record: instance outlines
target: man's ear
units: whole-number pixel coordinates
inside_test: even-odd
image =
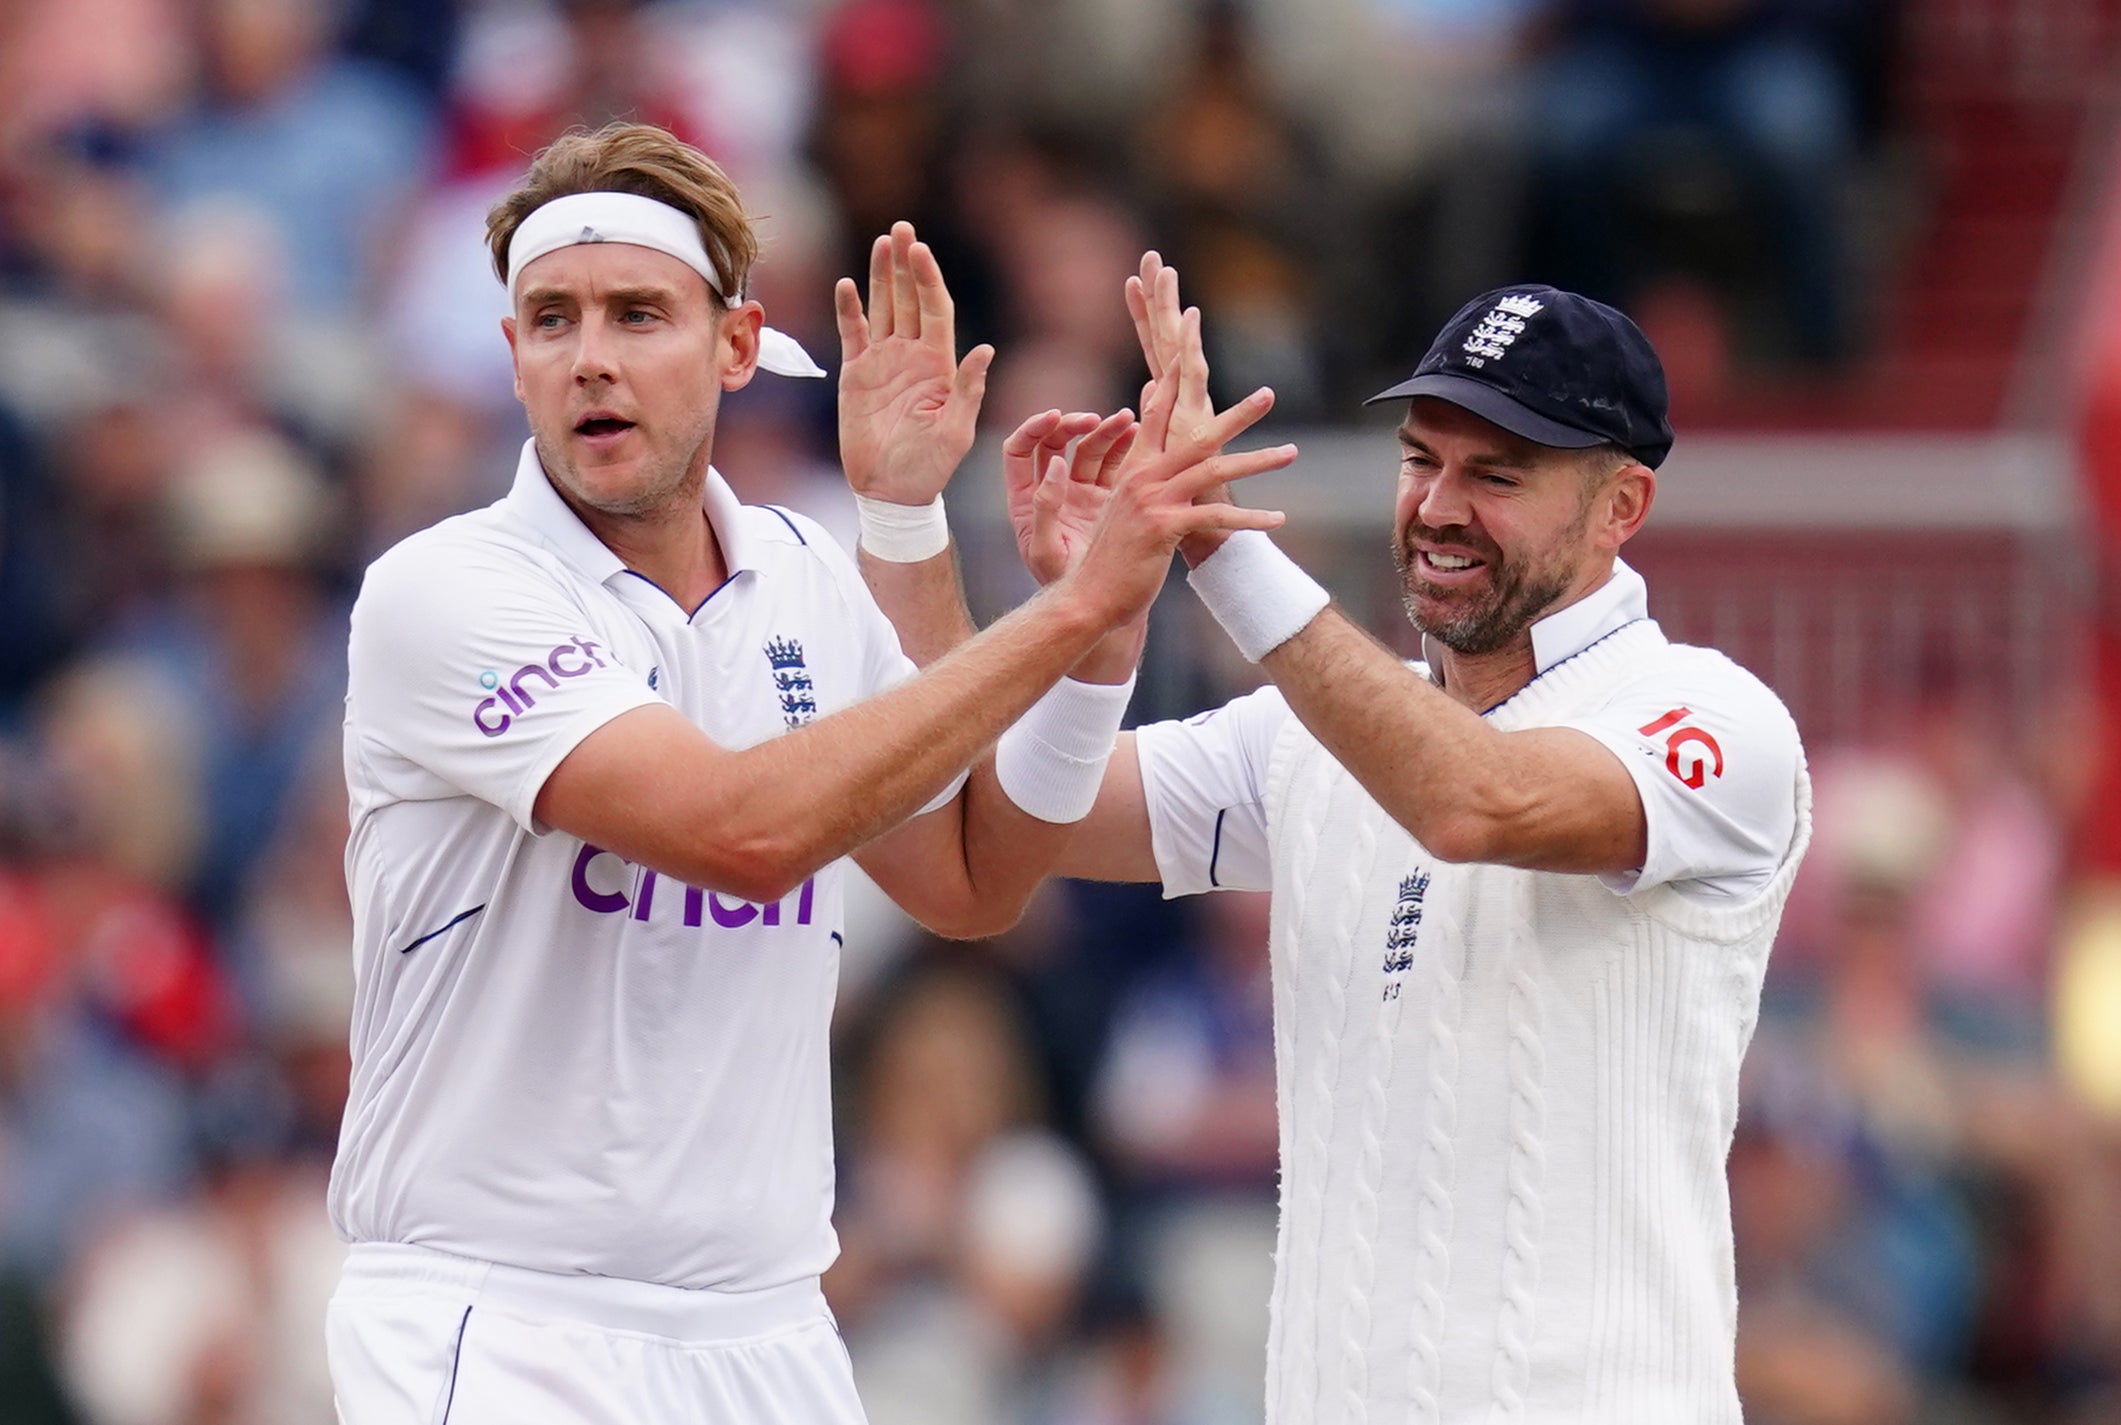
[[[1609,481],[1604,494],[1604,535],[1600,544],[1616,550],[1635,534],[1643,524],[1654,502],[1657,484],[1656,472],[1641,463],[1632,463],[1620,469]]]
[[[763,306],[755,300],[746,300],[738,306],[724,311],[720,318],[716,346],[717,374],[724,391],[734,391],[747,386],[756,371],[760,347],[760,333],[763,323]]]
[[[504,337],[510,349],[514,394],[519,403],[525,399],[520,369],[519,354],[517,347],[517,325],[513,316],[506,316],[501,319],[501,326]]]

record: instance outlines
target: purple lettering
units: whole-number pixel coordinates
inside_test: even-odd
[[[607,666],[597,653],[601,645],[578,636],[574,640],[574,645],[590,658],[597,668],[602,668]]]
[[[643,869],[632,916],[636,921],[645,922],[649,919],[650,912],[657,875],[653,870]]]
[[[516,700],[507,686],[503,685],[496,690],[496,695],[502,703],[511,713],[520,714],[524,711],[524,706]]]
[[[759,915],[758,907],[748,902],[738,901],[734,907],[725,907],[718,893],[709,892],[707,897],[709,909],[716,924],[724,928],[737,928],[749,923]]]
[[[577,651],[574,644],[561,644],[553,649],[548,660],[551,670],[561,677],[570,678],[581,676],[589,672],[589,663],[579,661],[575,667],[564,666],[562,662],[563,656]]]
[[[815,878],[806,878],[802,885],[798,906],[797,924],[802,925],[811,924],[815,887]]]
[[[512,722],[511,717],[505,713],[500,714],[498,724],[489,724],[485,719],[486,710],[496,706],[496,698],[487,698],[478,704],[474,711],[473,722],[486,737],[496,737],[505,732]]]
[[[528,676],[534,674],[545,681],[550,689],[558,689],[558,680],[544,666],[535,664],[527,664],[517,670],[510,684],[511,689],[526,710],[535,706],[535,699],[523,689],[523,680]]]
[[[594,913],[607,914],[624,910],[629,903],[623,894],[597,892],[589,883],[587,876],[588,865],[599,855],[611,854],[594,845],[585,843],[575,861],[572,876],[572,889],[577,902]]]
[[[687,886],[685,896],[683,922],[687,927],[697,928],[701,926],[704,912],[705,891],[697,887]]]
[[[777,927],[780,923],[780,914],[781,906],[779,901],[764,904],[761,922],[762,926]]]

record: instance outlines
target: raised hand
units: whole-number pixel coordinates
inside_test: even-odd
[[[1111,480],[1132,447],[1139,428],[1131,412],[1122,411],[1101,421],[1092,413],[1063,413],[1051,410],[1027,419],[1003,444],[1003,466],[1009,516],[1025,566],[1042,586],[1054,581],[1081,560],[1110,493]]]
[[[1297,454],[1293,444],[1224,455],[1223,447],[1271,410],[1273,393],[1264,387],[1228,410],[1182,430],[1173,417],[1182,399],[1180,368],[1169,367],[1150,385],[1138,435],[1110,478],[1109,493],[1082,557],[1064,578],[1081,582],[1107,603],[1117,625],[1143,616],[1163,584],[1172,552],[1182,541],[1248,529],[1273,530],[1284,521],[1280,512],[1248,509],[1214,501],[1195,503],[1201,495],[1239,478],[1288,466]]]
[[[1208,393],[1209,369],[1201,336],[1199,308],[1181,308],[1177,273],[1153,250],[1144,254],[1138,275],[1128,277],[1125,286],[1126,300],[1153,384],[1172,374],[1179,383],[1173,397],[1172,428],[1185,433],[1199,428],[1213,413]],[[1145,390],[1144,407],[1149,399]]]
[[[959,361],[955,351],[954,305],[932,251],[917,239],[911,223],[899,222],[872,245],[867,312],[854,281],[843,278],[835,286],[835,309],[843,356],[837,398],[841,456],[848,482],[857,494],[898,504],[924,505],[940,494],[971,445],[994,348],[980,344]]]

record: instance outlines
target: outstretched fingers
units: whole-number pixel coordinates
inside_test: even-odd
[[[1132,411],[1123,410],[1105,418],[1083,436],[1077,445],[1069,466],[1071,478],[1082,483],[1109,484],[1108,469],[1132,446],[1136,423]]]
[[[1271,387],[1262,387],[1220,413],[1211,413],[1190,429],[1173,430],[1173,439],[1193,450],[1205,453],[1219,449],[1262,419],[1272,409],[1275,397]]]
[[[843,366],[859,357],[869,347],[870,329],[864,313],[858,288],[852,279],[843,277],[836,282],[834,289],[834,306]]]
[[[892,333],[898,336],[916,338],[921,337],[923,312],[914,272],[915,233],[911,223],[900,221],[893,224],[890,235],[892,302]]]
[[[1299,451],[1292,443],[1249,451],[1229,452],[1196,462],[1171,475],[1167,488],[1173,496],[1190,499],[1233,481],[1287,467],[1293,463]]]
[[[927,344],[947,354],[955,354],[954,303],[932,249],[924,242],[912,241],[909,252],[911,274],[919,320],[919,334]]]
[[[872,242],[869,270],[868,332],[871,340],[880,340],[892,334],[892,308],[891,241],[888,234],[879,236]]]
[[[1174,518],[1173,527],[1180,538],[1199,533],[1256,530],[1271,532],[1284,525],[1286,517],[1282,511],[1249,508],[1223,503],[1213,503],[1189,506]]]

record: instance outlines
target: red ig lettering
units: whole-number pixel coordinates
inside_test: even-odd
[[[1655,737],[1670,730],[1665,738],[1668,770],[1690,789],[1699,790],[1710,776],[1721,777],[1724,771],[1724,759],[1719,745],[1712,735],[1696,727],[1679,725],[1693,714],[1684,706],[1669,711],[1637,730],[1644,736]],[[1698,743],[1706,751],[1690,753],[1682,767],[1682,749]]]

